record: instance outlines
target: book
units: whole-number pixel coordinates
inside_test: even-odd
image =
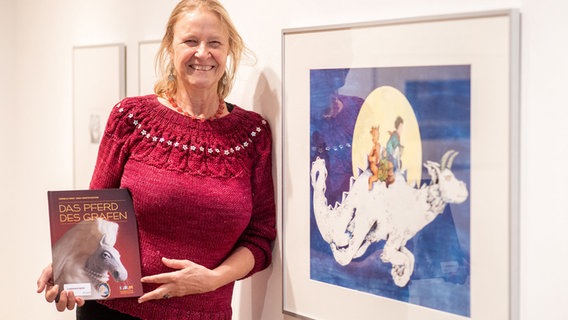
[[[51,240],[53,275],[54,283],[59,285],[59,290],[73,291],[76,296],[89,300],[98,300],[141,296],[143,292],[141,281],[140,255],[137,224],[131,196],[127,189],[102,189],[100,190],[70,190],[48,191],[48,200]]]

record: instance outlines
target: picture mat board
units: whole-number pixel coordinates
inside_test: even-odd
[[[73,99],[74,121],[74,186],[78,189],[84,189],[88,188],[95,165],[101,136],[104,130],[110,111],[115,104],[125,97],[125,46],[121,44],[78,47],[73,47]]]
[[[310,202],[309,107],[309,69],[429,66],[444,65],[471,65],[471,183],[469,187],[471,200],[471,319],[513,319],[515,302],[510,290],[511,285],[511,236],[517,233],[511,229],[515,194],[511,194],[511,173],[517,166],[510,157],[514,151],[515,137],[510,134],[517,127],[515,114],[517,71],[518,20],[516,11],[504,11],[425,18],[352,25],[283,30],[283,106],[284,114],[283,173],[283,308],[285,313],[307,318],[332,320],[350,318],[367,319],[379,317],[398,319],[428,319],[451,320],[468,318],[327,284],[310,280],[309,211]]]

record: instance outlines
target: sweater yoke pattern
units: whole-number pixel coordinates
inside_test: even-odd
[[[107,131],[115,140],[126,139],[124,143],[128,144],[129,156],[138,161],[142,161],[155,166],[192,174],[225,177],[238,176],[240,171],[250,168],[251,163],[261,150],[267,139],[271,139],[269,124],[266,120],[256,113],[247,111],[237,106],[233,110],[228,116],[211,121],[201,121],[188,118],[160,104],[154,95],[135,99],[127,98],[115,106],[116,118],[114,122],[110,122]],[[120,125],[126,122],[127,126]],[[255,150],[255,144],[259,144]]]
[[[181,147],[184,151],[199,152],[206,152],[210,154],[216,153],[217,154],[222,154],[226,156],[236,152],[238,152],[245,148],[249,147],[249,143],[253,142],[252,138],[253,138],[262,131],[262,127],[258,126],[250,133],[250,138],[245,141],[234,146],[224,150],[220,150],[219,148],[199,146],[193,145],[183,144],[178,141],[167,140],[163,137],[152,135],[149,130],[143,128],[138,119],[134,119],[134,113],[129,113],[128,116],[129,119],[133,119],[132,123],[137,129],[143,137],[147,139],[151,139],[152,142],[160,144],[164,143],[175,148]],[[263,126],[267,124],[266,120],[263,119],[261,122]],[[124,108],[119,107],[118,112],[124,112]]]

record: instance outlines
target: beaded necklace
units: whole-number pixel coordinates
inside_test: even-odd
[[[219,99],[219,105],[217,110],[215,114],[208,118],[203,117],[199,116],[195,116],[184,110],[180,107],[178,105],[174,98],[168,93],[167,92],[166,95],[168,101],[177,112],[192,119],[198,120],[202,122],[206,120],[212,121],[213,120],[220,118],[223,113],[225,105],[225,102],[221,99]]]

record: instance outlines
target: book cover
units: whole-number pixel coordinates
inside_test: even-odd
[[[73,291],[75,295],[88,300],[94,300],[141,296],[143,292],[141,281],[140,254],[136,218],[130,194],[127,189],[104,189],[100,190],[82,190],[48,191],[48,198],[51,238],[53,274],[54,282],[59,285],[60,290]]]

